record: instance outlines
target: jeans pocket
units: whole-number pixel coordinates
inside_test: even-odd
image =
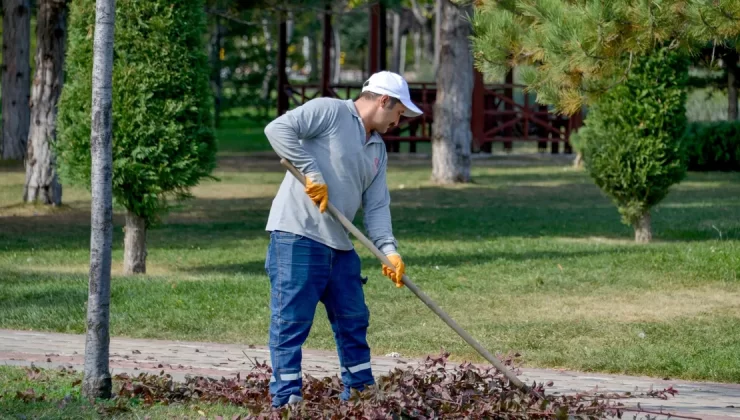
[[[296,242],[305,239],[305,237],[301,235],[295,234],[290,232],[280,231],[273,231],[271,234],[272,239],[280,243],[287,244]]]
[[[353,255],[353,273],[356,273],[357,276],[360,280],[363,285],[367,284],[368,280],[368,276],[362,276],[362,273],[361,260],[359,256],[355,250],[352,251]]]

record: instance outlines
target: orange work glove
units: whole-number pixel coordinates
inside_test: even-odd
[[[382,268],[383,274],[393,280],[398,288],[403,287],[404,283],[403,284],[402,278],[405,272],[405,265],[401,257],[398,253],[393,253],[386,256],[395,267],[395,272],[393,268],[392,268],[382,263]]]
[[[306,183],[305,192],[314,203],[319,206],[319,209],[322,214],[326,210],[329,201],[328,188],[319,174],[308,174],[306,177]]]

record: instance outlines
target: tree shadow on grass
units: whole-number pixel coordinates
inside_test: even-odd
[[[66,402],[62,397],[55,400],[46,399],[42,401],[25,402],[19,401],[12,401],[8,402],[6,407],[0,408],[0,417],[11,419],[50,419],[55,418],[60,419],[64,418],[69,419],[90,419],[101,418],[97,407],[93,407],[89,403],[78,400],[74,400],[71,404]],[[5,413],[9,417],[3,417]]]
[[[493,262],[521,262],[530,261],[534,262],[546,260],[564,261],[570,259],[589,258],[601,255],[614,254],[614,249],[601,249],[584,250],[572,251],[554,251],[500,252],[488,252],[443,254],[411,255],[404,259],[407,265],[432,267],[434,266],[455,267],[485,264]],[[643,251],[637,248],[619,249],[620,255],[639,253]],[[362,258],[363,264],[378,264],[380,260],[369,258]]]
[[[491,252],[487,253],[477,252],[446,254],[441,253],[422,255],[417,254],[404,257],[405,263],[410,266],[422,266],[431,267],[436,266],[455,267],[476,265],[489,263],[493,261],[517,262],[528,261],[555,260],[560,262],[575,258],[586,258],[613,253],[613,249],[594,249],[592,250],[566,251],[540,251],[518,252]],[[241,263],[225,264],[206,264],[185,269],[183,271],[196,274],[220,274],[224,275],[247,274],[267,276],[264,267],[264,260]],[[372,267],[379,266],[380,262],[376,257],[361,257],[363,270],[372,269]],[[620,255],[627,253],[636,253],[643,252],[639,249],[619,249]]]
[[[78,308],[84,314],[84,306],[88,296],[87,275],[50,273],[15,270],[0,270],[0,287],[4,291],[0,293],[2,304],[1,312],[5,310],[21,309],[26,312],[33,311],[32,308],[43,309],[58,307],[71,307]]]
[[[265,260],[257,261],[250,261],[242,263],[212,264],[202,264],[198,266],[185,268],[178,270],[193,274],[209,274],[232,275],[257,275],[266,276],[265,265]]]
[[[429,254],[425,255],[411,254],[404,256],[404,262],[409,267],[433,267],[437,266],[449,268],[468,267],[499,262],[531,262],[535,264],[540,264],[547,261],[555,261],[562,263],[570,259],[591,258],[596,256],[614,254],[614,249],[597,249],[592,250],[566,251],[549,251],[513,252],[489,252],[442,254]],[[380,261],[376,258],[363,257],[362,262],[363,270],[380,265]],[[634,247],[634,249],[619,249],[619,255],[639,253],[643,251]]]
[[[546,187],[519,187],[443,189],[433,188],[394,191],[392,195],[392,208],[394,231],[401,238],[422,240],[467,239],[490,239],[504,237],[589,237],[596,236],[614,239],[632,239],[632,228],[621,223],[617,208],[596,187],[562,185]],[[705,226],[710,220],[728,227],[725,238],[740,239],[740,191],[734,196],[726,189],[701,189],[688,193],[679,192],[653,210],[654,239],[661,241],[686,241],[716,239],[718,234]]]
[[[595,185],[585,181],[583,175],[571,172],[549,176],[537,173],[509,174],[499,176],[481,177],[481,183],[451,188],[433,187],[394,189],[391,193],[391,208],[394,232],[400,241],[484,240],[511,237],[535,238],[548,237],[631,239],[633,234],[631,228],[621,223],[616,207]],[[209,249],[232,246],[237,241],[265,237],[264,230],[273,197],[213,199],[195,198],[165,218],[164,224],[148,232],[148,248],[153,249]],[[701,241],[718,239],[718,230],[723,232],[723,239],[740,240],[740,185],[730,182],[731,178],[716,176],[697,176],[690,179],[690,187],[676,188],[653,212],[654,239],[658,241]],[[80,250],[89,248],[89,213],[75,216],[50,214],[30,217],[16,216],[0,218],[0,251],[47,250],[53,249]],[[122,219],[117,215],[114,231],[114,250],[123,247]],[[362,210],[355,219],[355,225],[363,229]],[[225,271],[240,269],[224,267]]]

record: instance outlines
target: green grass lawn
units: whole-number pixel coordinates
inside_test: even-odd
[[[238,414],[243,415],[247,414],[247,409],[229,404],[194,403],[155,404],[146,407],[139,398],[129,398],[117,400],[99,401],[93,404],[80,395],[82,372],[63,371],[56,369],[34,371],[28,368],[0,366],[0,418],[7,419],[31,418],[36,419],[74,419],[78,420],[103,418],[121,420],[125,419],[164,418],[215,418],[220,415],[227,420]],[[121,381],[113,379],[113,392],[117,393],[121,387]]]
[[[411,278],[464,328],[492,352],[520,352],[525,365],[721,381],[740,382],[740,173],[691,173],[653,213],[655,243],[635,246],[630,228],[621,224],[616,210],[583,172],[552,164],[520,165],[503,158],[474,162],[474,184],[445,188],[430,185],[428,161],[395,162],[389,171],[394,229]],[[261,345],[267,344],[269,286],[263,267],[268,237],[264,228],[271,201],[284,174],[277,162],[233,157],[223,158],[216,182],[208,181],[194,189],[195,198],[169,214],[162,226],[148,233],[148,275],[139,277],[121,277],[123,236],[120,210],[115,217],[111,319],[111,334],[118,336],[217,341]],[[89,249],[89,193],[65,185],[63,208],[52,210],[19,204],[23,182],[22,171],[6,169],[0,176],[0,328],[84,333]],[[398,289],[381,274],[379,262],[357,242],[369,280],[365,290],[371,313],[369,339],[374,355],[396,351],[407,357],[438,353],[443,346],[454,360],[483,360],[407,289]],[[334,350],[334,342],[323,308],[319,306],[306,347]]]
[[[269,121],[265,120],[241,113],[226,114],[221,121],[220,127],[216,129],[219,154],[225,156],[253,152],[270,151],[271,147],[264,134],[264,128]]]

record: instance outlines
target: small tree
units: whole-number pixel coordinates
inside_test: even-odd
[[[209,72],[203,37],[206,31],[203,0],[117,0],[116,11],[113,80],[113,193],[115,202],[126,209],[124,273],[144,273],[146,265],[146,229],[152,227],[169,208],[168,199],[180,200],[191,196],[189,188],[208,176],[215,166],[216,143],[213,132],[212,97],[209,88]],[[57,144],[60,176],[67,182],[90,186],[90,107],[93,39],[92,31],[95,21],[94,0],[82,0],[71,3],[67,81],[60,102]]]
[[[586,169],[595,182],[616,204],[624,222],[634,227],[636,241],[642,243],[651,241],[650,209],[661,201],[668,193],[670,186],[682,180],[686,172],[686,165],[682,144],[682,138],[686,128],[685,104],[689,61],[684,55],[663,47],[651,55],[637,59],[628,78],[601,97],[590,111],[584,126],[574,137],[574,145],[582,153]]]
[[[91,221],[90,264],[87,309],[84,376],[82,386],[82,395],[91,399],[100,398],[110,398],[112,391],[112,381],[109,367],[110,283],[113,228],[112,169],[112,80],[116,13],[114,0],[98,0],[95,11],[92,95],[91,99],[92,115],[90,138],[91,150],[91,176],[92,188]]]

